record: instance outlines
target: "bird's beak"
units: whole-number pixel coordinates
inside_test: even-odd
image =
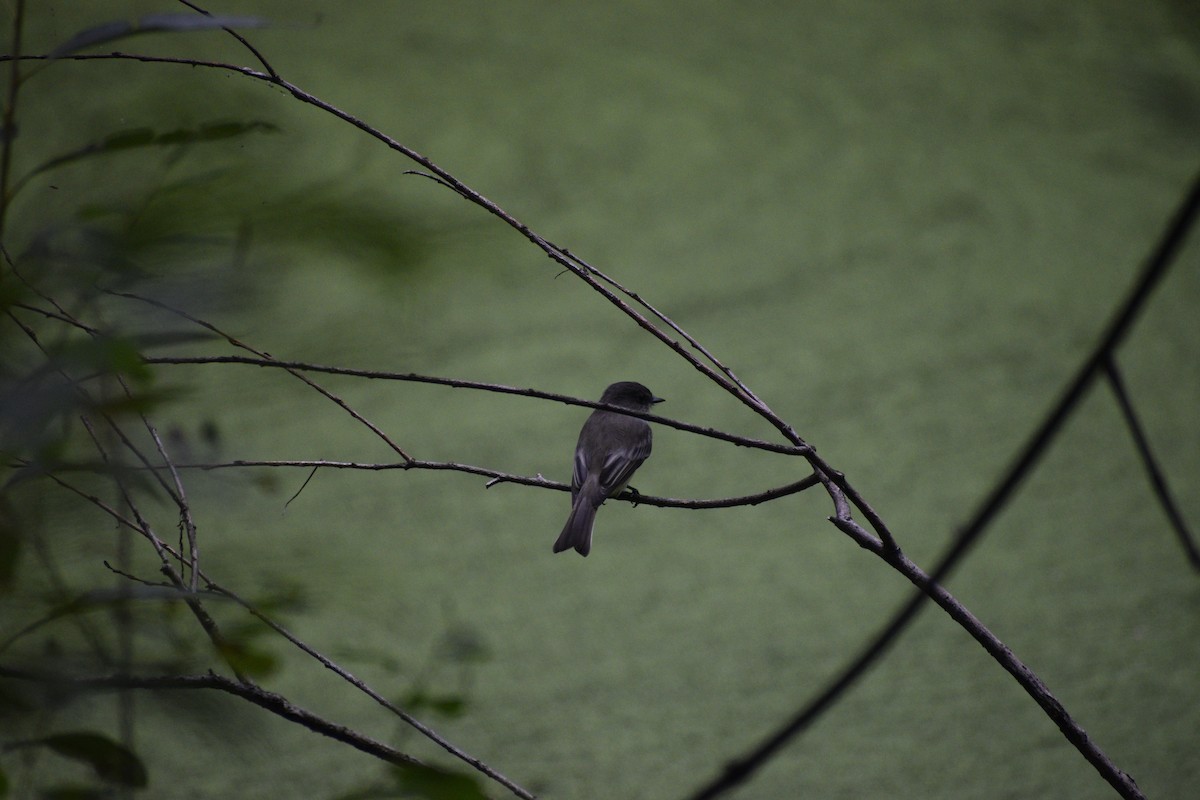
[[[657,397],[653,397],[651,401],[651,404],[656,404],[664,402],[666,400],[663,398]]]

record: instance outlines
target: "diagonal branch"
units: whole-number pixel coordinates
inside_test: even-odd
[[[210,592],[237,602],[304,652],[391,711],[432,741],[485,775],[510,789],[515,795],[532,800],[533,795],[479,759],[472,756],[451,743],[439,734],[380,695],[369,686],[292,634],[234,593],[215,584],[202,572],[198,572]],[[180,558],[169,545],[162,541],[139,515],[134,520],[130,520],[99,498],[89,494],[49,472],[45,472],[46,476],[62,487],[86,500],[114,519],[117,523],[138,533],[149,540],[159,553],[162,561],[162,570],[173,586],[183,592],[184,600],[222,654],[229,649],[223,646],[224,639],[215,622],[201,604],[198,596],[188,591],[182,579],[172,566],[170,556]],[[238,679],[237,683],[213,675],[213,679],[224,684],[242,686],[247,699],[271,695],[241,673],[230,663]]]
[[[519,797],[533,800],[533,795],[484,762],[470,755],[381,695],[368,685],[303,641],[235,593],[209,581],[206,589],[218,595],[226,597],[234,601],[312,658],[369,697],[449,753],[510,790]]]
[[[491,201],[429,160],[368,124],[294,85],[271,70],[269,74],[229,64],[116,53],[91,56],[69,56],[77,60],[108,58],[200,66],[232,71],[280,87],[298,100],[326,111],[410,158],[437,176],[438,182],[507,223],[545,253],[548,257],[568,270],[716,384],[736,397],[757,415],[767,420],[808,460],[834,500],[838,527],[915,583],[983,644],[1025,687],[1102,776],[1127,797],[1141,797],[1131,778],[1113,766],[1074,724],[1064,726],[1055,715],[1062,707],[1047,693],[1042,693],[1028,679],[1033,677],[1019,661],[1003,659],[1007,649],[981,626],[974,628],[975,619],[939,586],[939,570],[928,576],[904,557],[882,520],[840,474],[819,458],[792,427],[752,394],[744,391],[730,372],[709,362],[716,362],[706,350],[699,350],[704,360],[674,338],[681,329],[659,316],[665,330],[621,298],[623,290],[604,282],[592,269],[532,230]],[[1046,443],[1063,421],[1060,417],[1048,431],[1046,440],[1031,450],[1032,456],[990,497],[979,517],[983,526],[995,515],[1035,462]],[[851,505],[861,511],[875,532],[874,536],[860,526],[846,513]],[[1096,371],[1093,363],[1082,386],[1078,388],[1080,394]],[[656,311],[637,298],[630,298],[657,317]]]
[[[1108,383],[1116,398],[1153,489],[1171,525],[1176,532],[1192,566],[1200,571],[1200,551],[1169,488],[1165,476],[1152,452],[1148,439],[1126,389],[1123,378],[1113,355],[1105,361],[1104,368]]]
[[[154,691],[212,689],[239,697],[281,717],[300,724],[308,729],[344,743],[387,762],[403,766],[422,764],[420,760],[347,727],[332,722],[296,705],[285,697],[257,686],[243,683],[210,672],[202,675],[160,676],[143,677],[127,675],[81,677],[26,670],[0,665],[0,678],[94,690],[135,689]]]
[[[936,564],[928,579],[931,584],[941,584],[984,533],[1043,455],[1137,319],[1154,289],[1164,277],[1200,213],[1200,175],[1197,175],[1143,268],[1140,276],[1110,322],[1095,348],[1085,359],[1055,405],[1030,437],[1009,468]],[[796,714],[747,753],[734,759],[726,771],[692,795],[693,800],[712,798],[743,782],[783,745],[806,730],[886,652],[926,603],[927,593],[919,590],[900,608],[880,631],[830,683],[807,702]]]
[[[225,339],[232,346],[252,353],[264,362],[274,364],[280,363],[268,353],[258,350],[226,333],[210,323],[160,301],[127,292],[109,291],[112,295],[142,302],[172,313],[209,330]],[[403,459],[410,461],[412,457],[408,454],[379,428],[360,414],[341,398],[323,387],[300,372],[284,366],[285,370],[340,407],[356,420],[365,426]]]

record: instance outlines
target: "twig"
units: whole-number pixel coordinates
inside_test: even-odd
[[[186,493],[155,427],[144,414],[139,414],[140,419],[154,442],[160,456],[172,475],[174,487],[169,486],[152,466],[150,462],[110,415],[102,413],[102,418],[127,449],[147,468],[151,470],[155,479],[178,508],[189,544],[190,558],[185,563],[189,564],[192,573],[191,588],[194,592],[197,586],[195,574],[199,567],[196,528],[186,497]],[[59,310],[58,314],[51,315],[41,310],[35,310],[83,330],[94,340],[104,339],[104,334],[74,318],[51,299],[34,289],[39,295],[50,302]],[[82,398],[86,406],[92,407],[96,405],[86,389],[59,366],[55,370],[66,380],[74,392]],[[35,332],[9,311],[7,315],[25,334],[43,354],[50,364],[53,360],[40,342]],[[124,377],[117,373],[117,380],[127,398],[132,399],[134,395]],[[28,284],[14,266],[14,272],[22,282]],[[114,479],[119,480],[119,476],[113,471]],[[126,492],[127,502],[133,502]],[[100,446],[93,433],[93,440]],[[110,471],[116,469],[109,465]]]
[[[247,39],[235,30],[226,26],[221,26],[222,29],[236,40],[253,55],[272,77],[278,79],[279,75],[258,49],[253,46]],[[177,1],[200,14],[207,17],[214,16],[208,11],[189,0],[177,0]]]
[[[1148,438],[1134,409],[1115,359],[1110,353],[1104,364],[1105,374],[1123,415],[1154,492],[1170,523],[1176,532],[1192,566],[1200,571],[1200,552],[1167,483],[1165,475],[1159,466],[1150,446]]]
[[[1096,769],[1099,773],[1121,796],[1130,800],[1144,800],[1144,796],[1132,777],[1117,767],[1074,720],[1041,680],[1021,660],[940,584],[935,582],[914,563],[901,553],[885,551],[883,557],[978,641],[994,660],[1010,673],[1055,724],[1066,738]]]
[[[279,76],[226,63],[203,60],[115,52],[103,54],[69,54],[61,60],[132,60],[144,62],[183,65],[231,71],[252,79],[268,82],[288,92],[298,100],[318,108],[350,124],[422,166],[442,184],[463,198],[479,206],[514,229],[545,253],[551,259],[572,272],[641,327],[714,382],[736,397],[753,411],[778,429],[788,441],[798,447],[807,447],[797,432],[751,393],[745,393],[720,369],[709,365],[627,303],[572,256],[540,235],[485,196],[470,187],[427,157],[406,146],[355,116],[321,99]],[[45,56],[24,56],[30,59],[39,59]]]
[[[569,492],[570,484],[541,477],[530,477],[462,463],[419,460],[404,462],[377,463],[327,460],[249,460],[241,459],[226,462],[176,464],[175,469],[182,471],[189,470],[212,471],[226,469],[267,468],[300,468],[315,471],[321,469],[374,471],[410,470],[453,471],[492,478],[486,486],[508,483]],[[627,491],[610,499],[657,507],[696,509],[711,509],[755,505],[803,491],[818,484],[816,473],[798,481],[747,495],[710,499],[668,498]],[[89,465],[61,463],[55,465],[56,471],[91,470],[96,468]]]
[[[297,723],[312,731],[327,736],[387,762],[403,766],[422,764],[420,760],[347,727],[332,722],[296,705],[285,697],[257,686],[238,682],[213,673],[198,675],[143,677],[124,675],[81,677],[25,670],[0,665],[0,677],[39,683],[98,690],[135,689],[155,691],[213,689],[239,697],[281,717]]]
[[[640,418],[671,428],[729,442],[741,446],[794,456],[805,456],[812,449],[807,445],[784,445],[673,420],[669,418],[569,396],[527,388],[426,375],[340,367],[301,362],[230,355],[226,356],[171,357],[167,356],[144,357],[142,362],[152,365],[240,364],[253,366],[358,377],[368,379],[413,382],[543,399],[577,406],[602,409]]]
[[[9,190],[13,147],[16,139],[16,110],[20,87],[22,82],[20,71],[20,59],[22,47],[25,4],[24,0],[16,0],[13,16],[13,24],[11,44],[12,56],[8,77],[5,107],[0,122],[0,242],[4,239],[5,225],[10,198]]]
[[[200,568],[196,525],[187,500],[186,492],[175,465],[166,450],[156,428],[144,414],[138,414],[153,440],[160,456],[170,473],[174,487],[173,497],[179,509],[181,521],[184,527],[189,547],[189,557],[187,561],[189,568],[189,589],[194,593],[198,588],[198,576]],[[122,385],[129,395],[128,388],[122,379]]]
[[[693,336],[638,294],[630,290],[592,265],[565,248],[561,248],[561,252],[594,275],[636,302],[686,340],[691,347],[701,354],[736,386],[743,396],[743,401],[748,400],[759,408],[760,412],[769,410],[765,403],[719,359]]]
[[[1043,455],[1095,379],[1099,370],[1111,357],[1137,319],[1153,290],[1164,277],[1200,212],[1200,175],[1197,175],[1144,266],[1138,279],[1117,311],[1094,349],[1085,359],[1057,402],[1027,441],[1009,468],[986,497],[929,574],[929,582],[941,584],[990,525]],[[884,626],[823,690],[819,692],[785,723],[747,753],[732,760],[729,769],[692,795],[692,800],[715,797],[744,781],[780,747],[804,731],[883,656],[924,606],[928,595],[919,590],[900,608]]]
[[[264,364],[278,365],[347,412],[350,416],[365,426],[403,459],[410,461],[411,457],[383,431],[360,414],[341,398],[310,379],[299,371],[282,364],[268,353],[260,351],[224,332],[209,322],[200,319],[184,311],[157,300],[129,292],[109,291],[111,295],[135,300],[148,304],[177,315],[219,335],[233,346],[251,352]]]
[[[236,602],[295,646],[362,692],[449,753],[510,790],[519,797],[533,800],[533,795],[484,762],[474,757],[457,747],[433,730],[378,693],[368,685],[303,641],[235,593],[209,581],[205,589],[220,596],[224,596]]]
[[[187,585],[172,564],[171,557],[183,562],[182,556],[161,539],[133,507],[136,521],[132,521],[99,498],[84,491],[65,481],[50,471],[39,470],[48,478],[63,488],[87,501],[115,520],[119,524],[147,539],[158,554],[160,561],[160,570],[176,588],[187,591]],[[187,605],[226,663],[240,681],[248,685],[251,681],[228,657],[229,647],[216,622],[194,595],[185,599]],[[26,467],[34,468],[32,464],[24,463]]]
[[[291,93],[296,99],[322,109],[355,126],[420,164],[440,178],[443,183],[464,198],[480,206],[513,227],[547,254],[551,259],[575,273],[598,293],[721,387],[734,394],[753,411],[773,424],[810,462],[820,477],[828,478],[827,488],[836,487],[835,502],[838,507],[834,523],[850,536],[863,537],[860,542],[875,541],[873,537],[844,513],[843,500],[853,503],[864,514],[884,545],[880,553],[886,562],[901,571],[916,569],[903,555],[880,519],[842,477],[825,465],[790,426],[752,395],[743,394],[733,380],[721,370],[702,360],[631,306],[567,253],[532,231],[498,206],[429,160],[356,118],[308,93],[273,73],[267,75],[243,68],[179,59],[160,59],[116,53],[95,57],[122,58],[217,67],[269,82]],[[1079,731],[1059,723],[1064,733],[1111,784],[1128,797],[1141,797],[1131,779],[1118,770]],[[972,619],[960,605],[956,609],[937,583],[921,574],[923,581],[911,578],[957,621],[969,630]],[[1029,690],[1052,718],[1058,702]],[[993,646],[973,632],[999,661],[1004,649],[997,639]],[[1022,681],[1021,670],[1010,669],[1018,681]]]
[[[233,600],[300,649],[387,708],[435,743],[489,777],[505,786],[522,798],[533,799],[531,794],[482,761],[464,752],[439,734],[384,698],[350,673],[289,632],[232,591],[220,587],[201,572],[207,590],[218,596]],[[122,525],[148,538],[159,552],[163,563],[162,570],[173,586],[185,591],[183,598],[221,653],[227,652],[221,633],[196,596],[190,593],[164,553],[178,557],[171,547],[161,540],[143,520],[131,521],[102,500],[79,489],[47,471],[46,476],[69,491],[88,501]],[[247,690],[247,699],[268,694],[230,664],[243,687]]]

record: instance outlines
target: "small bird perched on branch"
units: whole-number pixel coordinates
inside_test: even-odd
[[[573,547],[582,556],[587,556],[590,551],[594,518],[601,503],[625,489],[632,475],[650,455],[652,444],[651,428],[645,420],[597,408],[583,424],[575,451],[572,481],[572,510],[553,548],[555,554]],[[648,412],[653,404],[664,402],[641,383],[625,381],[609,385],[599,402],[639,412]]]

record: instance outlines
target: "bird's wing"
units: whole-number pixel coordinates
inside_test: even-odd
[[[574,461],[571,486],[572,499],[574,499],[586,479],[588,472],[585,454],[582,447],[577,447],[574,456]]]
[[[617,449],[607,455],[601,469],[599,481],[606,497],[612,496],[624,488],[633,474],[648,457],[651,451],[651,438],[647,428],[647,434],[631,447]],[[577,470],[579,462],[577,459]]]

